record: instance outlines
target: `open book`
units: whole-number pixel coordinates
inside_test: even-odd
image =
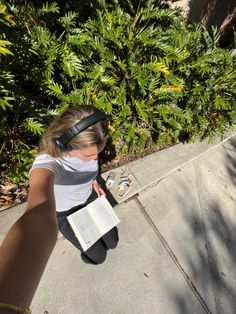
[[[100,238],[120,222],[112,207],[104,195],[103,195],[94,201],[90,203],[85,207],[70,215],[67,218],[75,234],[81,245],[83,250],[85,251],[91,246]]]

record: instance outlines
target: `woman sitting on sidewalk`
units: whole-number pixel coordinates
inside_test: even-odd
[[[13,226],[6,236],[0,249],[0,302],[14,304],[24,308],[30,305],[40,279],[57,239],[57,229],[81,251],[81,247],[67,220],[67,216],[83,207],[97,197],[105,193],[98,184],[96,178],[98,171],[98,155],[105,147],[107,136],[103,121],[106,117],[104,113],[91,106],[84,105],[71,108],[66,111],[51,124],[43,136],[40,143],[40,153],[36,158],[30,171],[30,186],[26,211],[23,215]],[[81,255],[84,261],[96,264],[102,263],[106,257],[107,250],[116,246],[118,241],[117,229],[115,227]]]

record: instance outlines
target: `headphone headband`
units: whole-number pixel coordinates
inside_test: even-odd
[[[105,120],[107,117],[105,113],[101,111],[98,110],[98,111],[83,119],[79,122],[74,125],[65,132],[58,138],[55,140],[57,145],[63,150],[67,150],[69,146],[65,145],[74,137],[80,133],[94,124],[102,120]]]

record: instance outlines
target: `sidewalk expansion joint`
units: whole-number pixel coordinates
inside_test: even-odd
[[[171,258],[181,274],[188,285],[191,289],[195,296],[198,300],[205,311],[205,312],[209,314],[213,314],[198,290],[197,289],[192,280],[183,268],[178,260],[176,256],[158,229],[150,216],[145,209],[145,208],[138,198],[138,195],[135,196],[131,198],[136,202],[140,211],[157,236],[160,241]]]

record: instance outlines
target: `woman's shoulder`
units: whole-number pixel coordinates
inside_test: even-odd
[[[60,158],[52,157],[51,155],[43,153],[44,154],[40,154],[36,155],[34,160],[33,161],[32,166],[34,166],[42,164],[46,164],[59,165],[61,166],[62,163]]]
[[[48,154],[42,153],[44,154],[37,154],[35,158],[35,160],[52,160],[56,159]]]
[[[34,163],[43,162],[43,163],[50,162],[57,163],[61,163],[62,159],[61,158],[57,158],[52,156],[48,154],[42,153],[44,154],[40,154],[36,155],[35,160],[34,158]]]
[[[58,175],[59,177],[62,170],[61,168],[60,162],[58,162],[58,159],[51,156],[47,154],[38,154],[35,158],[31,167],[30,172],[34,169],[41,168],[48,169],[52,171],[56,176],[57,179]]]

